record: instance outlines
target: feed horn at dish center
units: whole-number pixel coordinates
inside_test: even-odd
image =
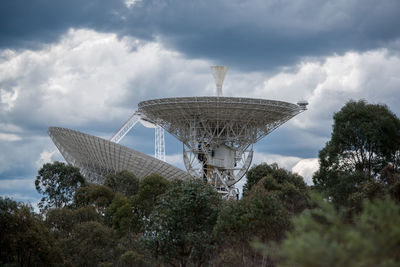
[[[232,97],[224,97],[222,93],[222,86],[227,70],[225,66],[213,66],[212,70],[216,85],[216,96],[166,98],[147,100],[139,103],[138,108],[132,117],[149,122],[154,125],[165,130],[182,142],[183,146],[183,161],[187,172],[180,173],[173,168],[166,168],[169,164],[151,157],[146,158],[147,165],[135,164],[132,156],[128,167],[124,167],[134,173],[145,173],[141,168],[146,168],[165,176],[176,171],[175,176],[184,179],[192,178],[201,179],[215,187],[226,198],[236,197],[238,193],[235,185],[247,172],[251,164],[253,156],[253,145],[281,125],[298,114],[306,110],[307,101],[300,101],[296,104],[273,100]],[[48,128],[50,135],[67,161],[83,169],[82,173],[89,173],[100,182],[107,172],[116,172],[122,169],[117,162],[124,161],[124,157],[129,154],[136,155],[140,153],[128,148],[122,149],[120,145],[117,147],[123,150],[131,151],[124,156],[119,155],[110,156],[108,152],[99,149],[87,154],[96,155],[96,159],[88,155],[82,157],[78,156],[85,152],[77,146],[72,148],[62,144],[58,141],[59,137],[52,133],[52,128]],[[100,160],[102,154],[107,153],[108,161]],[[90,161],[96,161],[96,167],[92,169]],[[102,143],[116,143],[102,139]],[[63,143],[68,143],[68,137],[64,137]],[[126,128],[132,129],[128,120]],[[84,164],[78,164],[83,160],[88,161]],[[118,132],[111,139],[118,137]],[[74,154],[67,151],[74,149]],[[120,135],[126,135],[123,131]],[[154,169],[153,165],[159,167]],[[168,169],[167,173],[163,169]]]

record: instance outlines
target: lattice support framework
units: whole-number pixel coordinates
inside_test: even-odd
[[[246,173],[251,163],[253,155],[252,145],[290,119],[305,110],[304,103],[298,105],[285,102],[260,99],[225,97],[186,97],[182,98],[169,98],[149,100],[139,103],[139,111],[143,116],[161,126],[183,143],[183,158],[185,166],[190,175],[204,180],[214,185],[219,192],[224,193],[226,197],[230,197],[237,192],[234,186]]]
[[[157,125],[155,128],[155,158],[156,158],[165,162],[165,138],[164,129],[160,126]]]

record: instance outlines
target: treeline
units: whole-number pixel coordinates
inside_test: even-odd
[[[77,168],[58,162],[46,164],[40,169],[35,182],[36,190],[44,196],[39,204],[40,214],[33,213],[31,206],[5,198],[0,198],[0,266],[50,266],[54,265],[71,266],[400,266],[400,121],[386,106],[350,101],[335,115],[331,139],[320,152],[320,168],[313,178],[314,186],[307,186],[301,177],[275,165],[261,164],[249,169],[242,199],[235,201],[223,200],[211,186],[199,181],[171,181],[154,174],[139,181],[133,174],[124,171],[108,176],[103,185],[87,184]]]

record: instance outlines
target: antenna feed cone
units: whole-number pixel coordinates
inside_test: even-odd
[[[219,98],[220,97],[223,95],[222,92],[222,87],[224,79],[228,69],[228,67],[224,66],[211,66],[211,70],[215,81],[216,87],[216,94]]]

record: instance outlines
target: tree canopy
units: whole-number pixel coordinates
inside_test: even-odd
[[[350,195],[357,191],[357,187],[364,181],[371,179],[379,179],[383,170],[388,166],[394,167],[394,172],[399,172],[400,130],[400,120],[384,105],[368,104],[362,101],[350,101],[338,112],[334,116],[334,121],[331,139],[319,153],[320,168],[318,172],[314,175],[313,180],[316,188],[326,193],[336,203],[342,205],[346,204]]]
[[[64,207],[71,204],[76,189],[85,183],[84,177],[80,173],[79,169],[71,165],[56,161],[53,163],[46,163],[38,172],[35,182],[35,185],[37,192],[45,196],[41,200],[38,205],[40,209],[45,210],[51,208],[57,208]]]
[[[134,203],[135,211],[138,215],[138,216],[147,220],[150,215],[160,196],[164,194],[169,188],[171,186],[171,182],[167,180],[161,176],[157,174],[152,174],[140,180],[139,189],[137,195],[133,198]]]
[[[55,241],[52,237],[49,230],[36,214],[34,214],[32,208],[28,205],[5,198],[0,197],[0,266],[53,266],[62,263],[62,254],[59,248],[55,245]]]
[[[105,180],[104,185],[109,187],[115,192],[119,192],[129,197],[134,195],[138,192],[139,186],[139,179],[135,177],[135,175],[130,172],[126,170],[124,170],[116,173],[107,175]]]
[[[221,202],[221,198],[212,186],[205,184],[201,181],[196,180],[190,181],[180,181],[178,180],[173,182],[171,186],[167,191],[160,199],[159,204],[155,206],[150,216],[148,226],[145,232],[146,243],[154,255],[160,257],[165,263],[172,264],[180,264],[180,266],[185,266],[189,263],[199,263],[203,261],[207,254],[212,238],[212,231],[218,217],[218,213]]]

